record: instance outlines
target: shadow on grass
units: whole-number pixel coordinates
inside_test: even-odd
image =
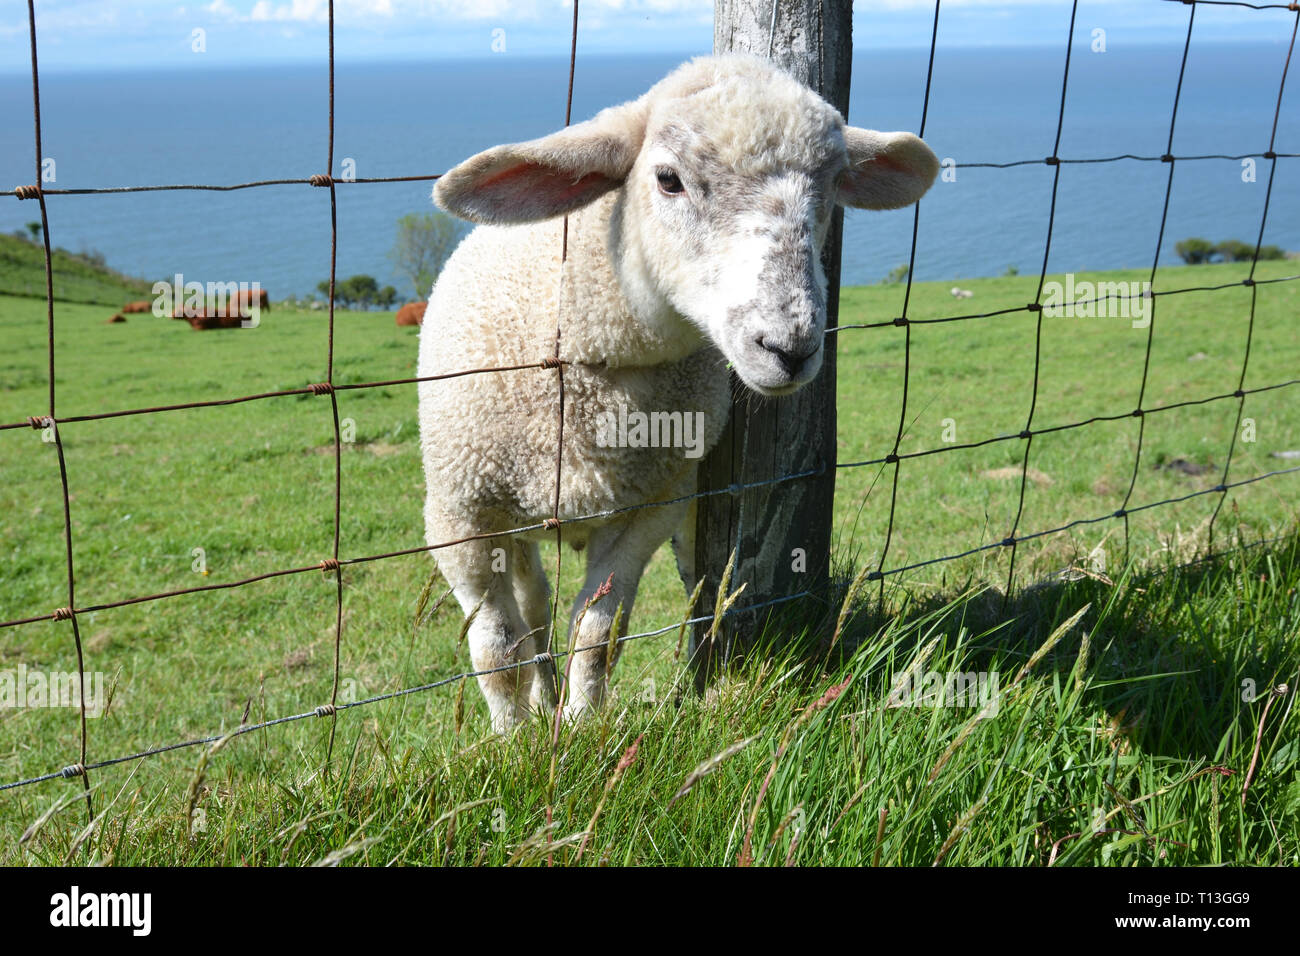
[[[822,593],[799,604],[777,607],[761,621],[740,622],[733,633],[761,635],[754,641],[734,640],[728,656],[733,670],[769,656],[785,656],[805,664],[799,676],[812,691],[855,659],[860,663],[874,646],[890,644],[890,653],[865,678],[885,697],[896,672],[930,639],[940,634],[959,649],[961,670],[971,672],[1001,671],[1002,685],[1065,622],[1083,607],[1088,610],[1034,669],[1066,682],[1075,669],[1086,637],[1088,697],[1110,716],[1109,738],[1157,755],[1213,761],[1230,748],[1233,735],[1256,735],[1259,708],[1251,706],[1282,684],[1294,689],[1300,679],[1300,651],[1295,624],[1300,607],[1300,532],[1292,531],[1281,538],[1212,555],[1187,564],[1153,568],[1129,567],[1114,580],[1079,574],[1040,582],[1007,596],[994,587],[970,585],[923,596],[886,588],[882,604],[878,583],[865,583],[851,597],[847,615],[840,610],[853,587],[852,575],[840,570]],[[1275,707],[1269,724],[1282,719],[1287,707]]]

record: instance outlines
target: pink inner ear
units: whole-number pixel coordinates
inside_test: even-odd
[[[525,190],[538,190],[544,192],[550,201],[566,202],[586,195],[596,188],[608,186],[612,180],[601,172],[592,172],[573,180],[574,173],[555,169],[541,164],[524,162],[514,165],[484,179],[479,185],[479,189],[491,191],[503,190],[513,193]]]

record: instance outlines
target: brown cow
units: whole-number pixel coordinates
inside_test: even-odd
[[[264,290],[241,290],[230,295],[227,300],[225,311],[229,314],[236,314],[248,317],[251,313],[252,307],[256,304],[261,311],[270,311],[268,293]]]
[[[152,311],[152,303],[148,301],[134,301],[124,305],[121,310],[121,314],[142,313],[147,313]]]
[[[403,305],[397,312],[395,321],[397,326],[421,326],[428,302],[416,302]]]
[[[110,318],[106,320],[105,324],[124,323],[128,320],[121,314],[117,313]]]
[[[200,314],[186,317],[192,329],[197,330],[240,328],[245,319],[238,314],[204,314]]]

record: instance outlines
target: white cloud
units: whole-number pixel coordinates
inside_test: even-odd
[[[224,0],[214,0],[203,8],[205,11],[214,16],[226,19],[235,19],[238,15],[238,11]]]
[[[328,20],[328,0],[294,0],[290,3],[273,4],[268,0],[258,0],[248,18],[254,21],[262,21],[323,22]]]

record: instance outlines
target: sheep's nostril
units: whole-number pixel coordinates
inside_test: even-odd
[[[761,337],[756,341],[761,347],[775,357],[789,376],[794,377],[807,360],[817,353],[817,346],[802,354],[796,354],[785,347],[765,338]]]

